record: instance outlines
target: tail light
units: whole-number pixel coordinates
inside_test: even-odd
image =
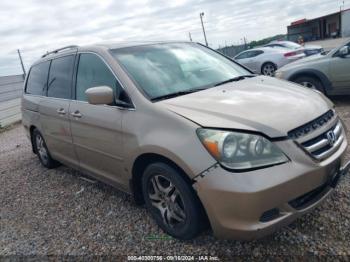
[[[284,54],[285,57],[289,57],[297,55],[297,52],[289,52]]]

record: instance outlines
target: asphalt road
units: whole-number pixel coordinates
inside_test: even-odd
[[[325,49],[323,50],[329,51],[334,48],[340,47],[343,44],[350,41],[350,37],[347,37],[343,38],[329,39],[317,41],[313,41],[305,43],[307,45],[318,45],[323,47]]]
[[[126,260],[126,255],[209,255],[216,256],[221,259],[230,260],[237,256],[245,260],[249,257],[270,256],[278,256],[283,259],[290,256],[318,255],[341,256],[350,255],[350,180],[349,176],[344,179],[332,196],[320,207],[270,236],[260,240],[249,242],[218,240],[214,238],[209,230],[194,240],[184,242],[173,239],[164,234],[153,221],[143,207],[136,206],[129,196],[107,185],[100,183],[90,183],[79,178],[79,172],[63,166],[53,170],[48,170],[42,167],[34,154],[32,154],[29,142],[25,136],[22,126],[18,125],[0,134],[0,257],[12,255],[50,255],[57,256],[68,255],[72,256],[89,255],[113,255],[115,259]],[[350,130],[350,97],[341,97],[334,99],[338,113]],[[350,159],[348,150],[346,159]],[[350,138],[349,131],[346,136]]]

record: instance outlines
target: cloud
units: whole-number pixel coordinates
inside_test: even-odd
[[[3,0],[0,5],[0,75],[19,74],[21,70],[16,49],[20,49],[27,68],[42,54],[49,50],[72,44],[88,44],[105,41],[152,40],[188,40],[188,35],[190,31],[194,41],[204,42],[199,17],[200,12],[205,12],[204,21],[210,46],[216,48],[225,44],[237,44],[244,36],[249,40],[254,40],[280,33],[286,33],[286,26],[295,20],[307,17],[314,17],[338,10],[340,4],[333,0],[292,0],[288,1],[276,0],[215,0],[131,0],[125,1],[103,0],[63,0],[59,1],[47,0],[27,0],[9,1]]]

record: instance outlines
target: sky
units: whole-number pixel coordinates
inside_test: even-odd
[[[337,11],[344,0],[215,0],[107,0],[0,0],[0,76],[22,73],[16,49],[20,49],[27,70],[34,61],[47,51],[73,44],[81,45],[104,42],[117,42],[151,40],[189,40],[189,32],[194,42],[204,42],[199,13],[204,12],[204,20],[209,46],[216,48],[227,45],[239,44],[245,36],[248,41],[257,40],[278,34],[285,34],[287,25],[296,20],[304,18],[312,18]],[[350,7],[350,0],[346,0],[345,7]]]

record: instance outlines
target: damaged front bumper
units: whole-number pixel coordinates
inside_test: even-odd
[[[221,238],[251,240],[264,236],[273,232],[277,229],[290,223],[298,217],[322,203],[332,192],[343,176],[349,172],[350,162],[344,164],[343,159],[347,144],[345,141],[338,151],[328,159],[320,163],[314,163],[313,167],[304,162],[292,161],[285,164],[243,173],[232,173],[224,169],[218,164],[203,172],[200,176],[196,177],[193,185],[207,213],[214,235]]]

